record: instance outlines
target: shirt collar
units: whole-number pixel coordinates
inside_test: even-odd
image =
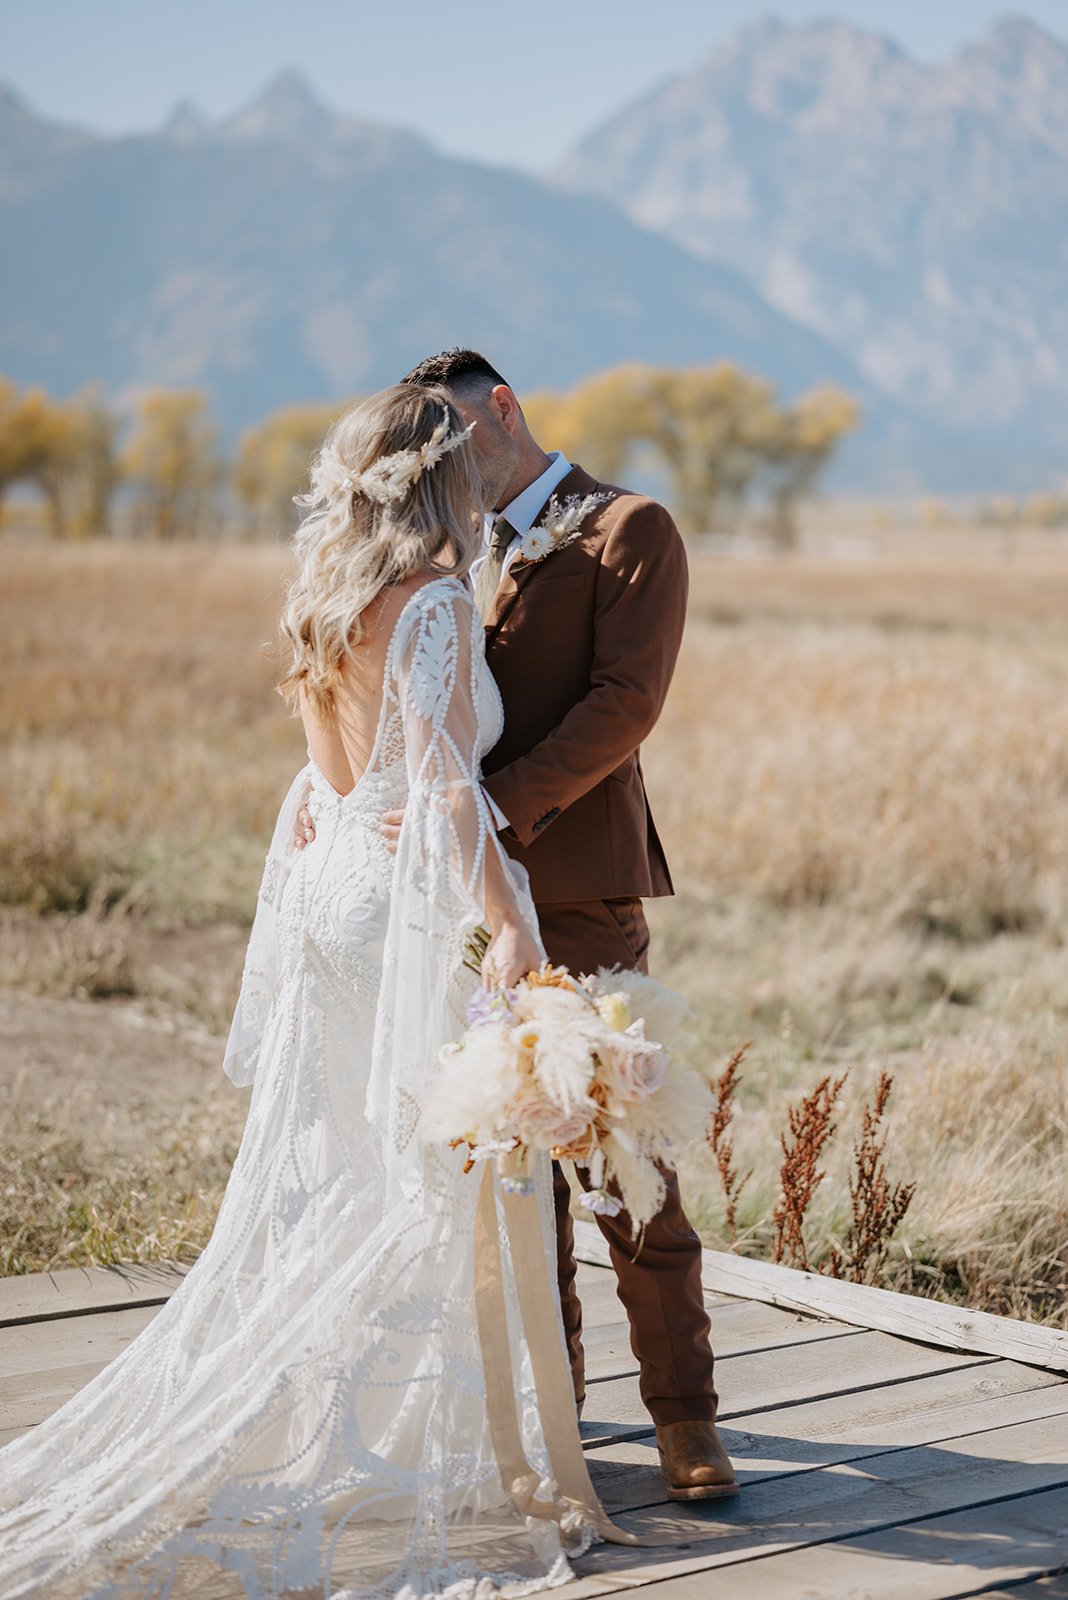
[[[571,464],[561,451],[550,452],[550,463],[543,473],[517,495],[499,514],[507,520],[520,536],[530,531],[536,517],[557,487],[572,469]]]

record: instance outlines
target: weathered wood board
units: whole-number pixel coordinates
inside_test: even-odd
[[[67,1268],[49,1274],[29,1275],[0,1279],[0,1329],[20,1324],[34,1323],[112,1309],[163,1305],[188,1270],[188,1266],[162,1263],[118,1266],[107,1268]]]
[[[802,1310],[790,1301],[798,1286],[766,1285],[755,1299],[720,1289],[707,1295],[716,1347],[721,1430],[739,1475],[740,1493],[734,1500],[682,1505],[667,1502],[651,1422],[638,1397],[636,1366],[611,1271],[588,1263],[579,1270],[586,1323],[588,1389],[582,1431],[591,1473],[610,1515],[640,1534],[670,1531],[684,1543],[642,1550],[603,1544],[577,1562],[575,1581],[553,1592],[561,1600],[630,1595],[647,1587],[660,1600],[900,1600],[960,1600],[979,1593],[1018,1600],[1068,1600],[1068,1394],[1059,1343],[998,1326],[960,1329],[915,1322],[907,1306],[901,1318],[913,1335],[885,1331],[892,1311],[876,1301],[878,1330],[863,1327],[855,1298],[832,1318],[828,1302]],[[0,1280],[0,1444],[42,1420],[130,1344],[181,1280],[182,1269],[163,1267],[68,1270],[47,1277]],[[992,1343],[1026,1352],[1017,1362],[981,1345]]]
[[[703,1250],[702,1284],[707,1292],[765,1302],[782,1308],[829,1317],[849,1324],[965,1352],[994,1355],[1068,1373],[1068,1332],[918,1297],[851,1283],[727,1253]],[[575,1227],[577,1253],[586,1264],[608,1265],[608,1246],[594,1224],[577,1220]]]

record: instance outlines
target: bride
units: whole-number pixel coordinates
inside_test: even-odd
[[[510,983],[541,962],[542,950],[524,873],[500,849],[480,785],[480,758],[502,733],[501,702],[486,666],[467,574],[480,542],[480,484],[468,434],[443,391],[398,386],[353,409],[332,431],[317,460],[281,630],[291,656],[281,687],[303,716],[310,758],[283,805],[268,856],[225,1066],[233,1080],[253,1086],[247,1124],[211,1241],[176,1293],[137,1340],[56,1415],[0,1454],[0,1595],[12,1597],[331,1597],[335,1600],[522,1595],[569,1579],[567,1556],[592,1542],[590,1522],[559,1509],[506,1248],[507,1327],[523,1452],[543,1481],[539,1517],[501,1490],[474,1306],[476,1181],[457,1154],[420,1139],[420,1097],[441,1045],[461,1031],[473,980],[463,964],[467,936],[485,920],[495,980]],[[294,816],[309,784],[316,839],[302,855],[292,850]],[[395,856],[378,830],[381,813],[405,808]],[[546,1172],[539,1174],[539,1213],[548,1249],[551,1200]]]

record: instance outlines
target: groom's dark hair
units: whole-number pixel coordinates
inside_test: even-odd
[[[402,379],[402,383],[418,386],[441,386],[453,394],[473,399],[485,397],[496,385],[507,384],[507,380],[479,352],[469,349],[455,348],[424,359]]]

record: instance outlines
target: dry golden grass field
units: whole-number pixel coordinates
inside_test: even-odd
[[[1011,562],[962,531],[947,538],[903,538],[869,561],[695,559],[690,629],[669,707],[645,755],[648,778],[680,894],[652,907],[656,973],[693,997],[703,1058],[714,1073],[737,1044],[751,1038],[732,1126],[738,1170],[753,1172],[739,1199],[737,1249],[769,1252],[786,1110],[828,1073],[849,1073],[805,1237],[812,1262],[824,1262],[849,1225],[851,1145],[881,1069],[895,1076],[888,1116],[890,1177],[917,1187],[877,1281],[1068,1326],[1068,1088],[1064,1044],[1068,1007],[1068,540],[1024,539]],[[260,646],[271,639],[285,556],[258,546],[54,546],[0,544],[0,629],[16,672],[0,679],[0,1108],[0,1272],[194,1249],[205,1237],[240,1129],[245,1101],[218,1068],[268,826],[303,749]],[[711,1154],[685,1162],[686,1196],[707,1243],[727,1248],[722,1187]]]

